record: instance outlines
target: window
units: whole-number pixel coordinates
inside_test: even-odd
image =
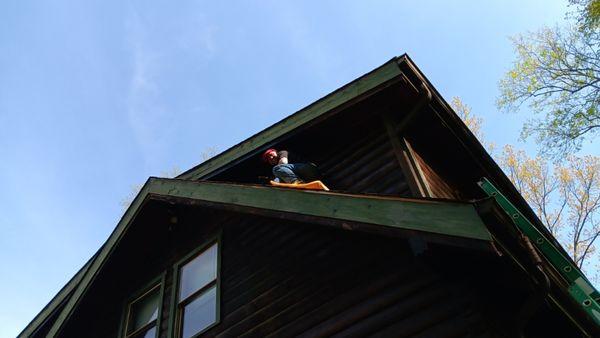
[[[126,304],[125,321],[123,333],[123,337],[128,338],[153,338],[157,337],[158,331],[158,321],[162,296],[162,282],[153,282],[150,287],[143,289],[142,293]]]
[[[204,247],[200,251],[176,266],[176,276],[178,276],[178,282],[176,294],[176,323],[177,337],[184,338],[190,338],[196,336],[218,322],[218,266],[219,248],[218,243],[214,242]]]

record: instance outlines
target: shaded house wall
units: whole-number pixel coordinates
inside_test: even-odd
[[[221,323],[202,335],[206,337],[270,336],[277,337],[302,336],[307,337],[348,336],[411,337],[512,337],[514,333],[513,315],[528,293],[527,285],[511,267],[499,264],[498,258],[485,252],[474,256],[471,252],[434,245],[429,247],[427,254],[415,257],[406,241],[400,238],[391,238],[283,220],[189,207],[174,206],[168,203],[152,202],[118,248],[61,335],[65,337],[116,337],[124,301],[143,285],[166,271],[160,337],[168,337],[169,309],[173,280],[172,265],[222,229],[221,286]],[[568,334],[572,328],[559,326],[565,323],[558,319],[554,325],[546,325],[547,329]],[[173,211],[179,215],[180,222],[166,226]],[[531,337],[542,337],[549,332],[538,331]],[[543,313],[543,319],[552,318],[557,314]]]

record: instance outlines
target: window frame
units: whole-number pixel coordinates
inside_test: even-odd
[[[215,321],[200,331],[194,334],[191,338],[198,337],[220,323],[221,319],[221,265],[222,243],[222,231],[219,231],[216,235],[211,237],[199,245],[181,259],[176,262],[173,267],[173,280],[172,284],[169,320],[168,337],[176,338],[180,338],[182,333],[181,318],[183,313],[182,309],[187,305],[214,286],[216,287],[216,308]],[[216,278],[214,282],[211,282],[192,293],[186,298],[187,300],[180,305],[179,296],[181,269],[184,265],[190,262],[214,244],[217,244],[217,255]]]
[[[135,291],[132,296],[126,299],[122,307],[122,316],[119,328],[119,337],[124,338],[128,337],[126,330],[127,330],[128,322],[130,311],[130,306],[137,301],[158,287],[159,289],[159,295],[158,310],[156,322],[156,331],[155,338],[159,338],[164,298],[164,293],[166,276],[166,272],[162,272],[159,276],[154,278]],[[130,337],[139,332],[144,328],[147,328],[149,324],[148,324],[131,333]]]

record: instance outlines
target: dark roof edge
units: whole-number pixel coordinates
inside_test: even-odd
[[[295,209],[290,209],[291,201],[312,197],[312,203],[304,203],[304,210],[312,211],[308,215],[323,218],[344,219],[350,214],[349,220],[402,229],[413,231],[445,235],[451,238],[464,238],[487,243],[491,242],[491,237],[472,204],[457,202],[447,202],[427,200],[365,197],[359,202],[360,195],[348,195],[337,193],[307,191],[259,186],[250,186],[238,184],[228,184],[204,181],[196,182],[187,180],[158,178],[150,177],[133,201],[95,258],[91,260],[89,268],[82,276],[74,291],[48,332],[49,337],[57,336],[68,319],[118,243],[124,235],[130,224],[147,200],[160,195],[193,200],[197,199],[217,204],[239,205],[247,209],[258,208],[269,209],[284,213],[302,213]],[[429,218],[419,223],[414,215]],[[365,210],[370,210],[371,217],[365,216]],[[263,200],[261,206],[254,202]],[[249,192],[255,194],[246,199]],[[280,209],[267,208],[274,205]],[[342,203],[347,208],[339,208]],[[335,202],[335,208],[330,204]],[[314,203],[317,198],[319,203]]]
[[[42,309],[17,336],[19,338],[23,337],[23,338],[31,336],[36,330],[48,320],[50,316],[56,312],[59,308],[72,294],[75,288],[76,288],[93,261],[95,259],[102,248],[102,246],[75,274]]]
[[[435,113],[463,146],[466,151],[470,154],[474,162],[478,164],[482,171],[486,173],[486,178],[494,184],[525,216],[546,238],[550,240],[566,259],[570,260],[573,266],[583,274],[563,247],[544,225],[530,206],[510,180],[476,137],[455,112],[411,59],[407,54],[403,56],[407,65],[414,70],[416,74],[427,86],[433,94],[434,99],[438,101],[443,108],[441,111],[433,109]],[[561,269],[554,265],[542,255],[545,262],[556,269]],[[577,307],[577,311],[581,310]],[[587,321],[587,315],[585,317]]]
[[[406,62],[414,71],[419,78],[424,82],[433,94],[434,99],[438,101],[444,109],[442,110],[441,114],[436,111],[438,116],[452,132],[456,138],[470,154],[475,163],[477,163],[482,170],[487,173],[487,178],[507,196],[517,207],[536,227],[540,231],[548,238],[552,240],[554,245],[558,247],[567,258],[572,260],[570,256],[556,239],[543,224],[529,205],[499,166],[476,137],[449,105],[418,67],[406,53],[402,57]]]
[[[519,244],[512,247],[498,238],[494,228],[493,223],[500,223],[506,225],[503,229],[504,235],[510,236],[518,244],[520,233],[513,220],[495,199],[490,197],[475,202],[474,204],[483,221],[487,224],[494,237],[494,242],[504,253],[504,255],[515,262],[515,266],[525,274],[531,276],[536,269],[531,258],[531,254]],[[557,271],[550,271],[545,269],[558,269],[550,261],[546,261],[544,271],[552,284],[557,288],[551,288],[545,296],[556,308],[560,312],[561,312],[586,336],[590,337],[595,336],[600,333],[600,328],[586,312],[582,308],[581,304],[574,301],[570,294],[569,288],[564,282]],[[534,277],[530,277],[534,288],[539,287],[539,281]],[[529,259],[525,259],[524,256],[529,256]],[[518,252],[518,249],[522,249],[522,252]]]
[[[123,229],[123,225],[128,223],[135,215],[140,206],[142,205],[147,194],[152,178],[149,178],[127,209],[112,232],[96,254],[94,259],[90,260],[90,265],[87,270],[82,276],[80,281],[57,318],[47,334],[47,337],[55,337],[65,321],[70,317],[71,311],[78,303],[81,296],[87,289],[90,282],[95,276],[97,271],[103,266],[106,255],[111,252],[121,236]]]
[[[398,60],[406,56],[404,53],[401,57],[395,57],[382,65],[330,93],[298,111],[222,152],[215,156],[175,177],[181,179],[195,180],[203,178],[222,168],[237,159],[251,154],[259,148],[269,146],[275,139],[304,124],[372,90],[382,84],[395,78],[402,73],[396,65]]]

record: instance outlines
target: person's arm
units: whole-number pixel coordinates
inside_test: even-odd
[[[278,164],[288,164],[288,152],[284,150],[278,152],[278,158],[279,156]]]

